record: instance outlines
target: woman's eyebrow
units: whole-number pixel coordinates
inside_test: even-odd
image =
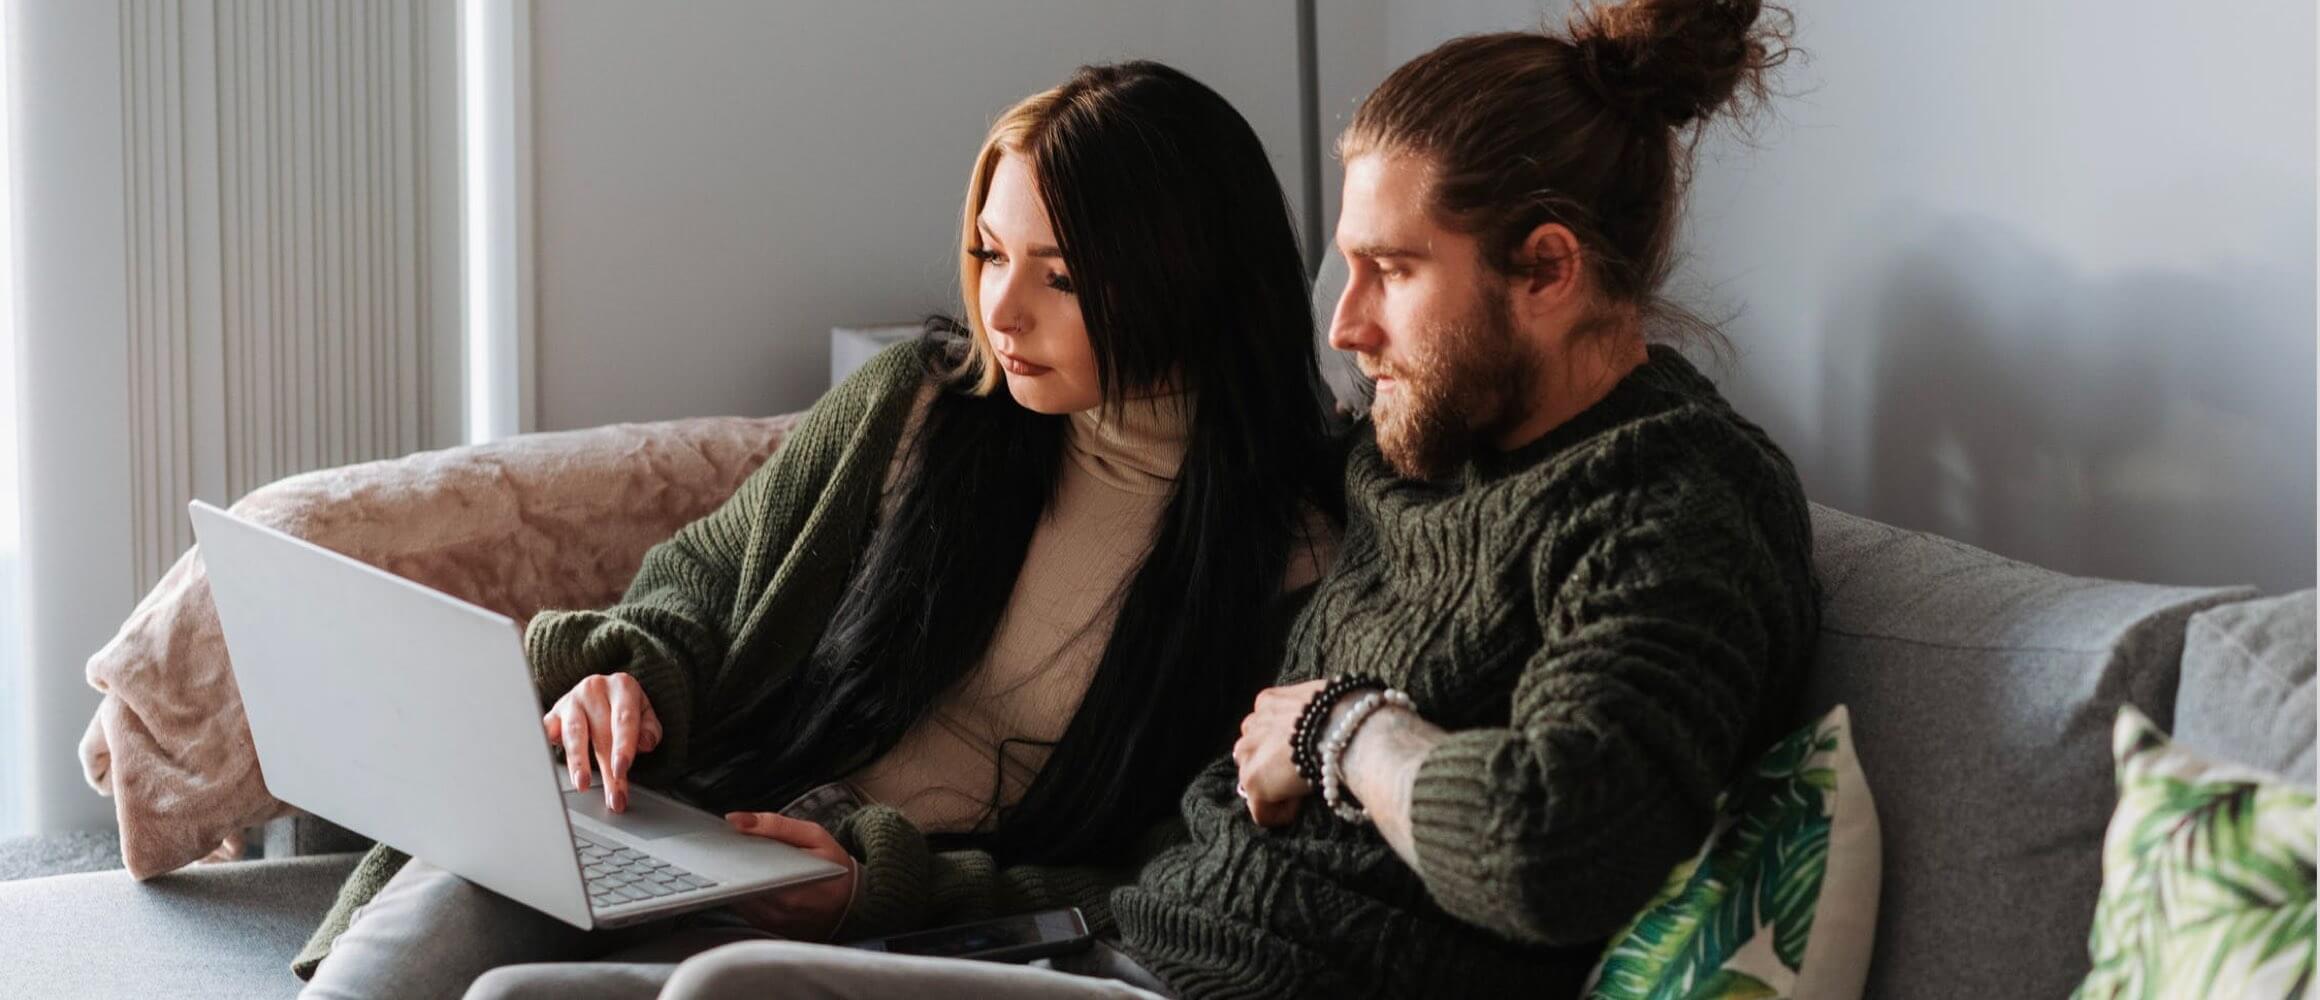
[[[1034,244],[1026,249],[1026,255],[1034,258],[1061,259],[1062,255],[1059,247],[1047,244]],[[986,242],[1004,245],[1004,241],[997,238],[987,223],[978,217],[976,224],[979,233]]]

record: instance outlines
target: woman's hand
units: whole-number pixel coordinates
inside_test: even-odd
[[[845,874],[800,885],[786,886],[736,900],[729,905],[751,925],[796,941],[828,941],[834,936],[848,910],[859,874],[859,865],[825,828],[816,823],[771,812],[735,812],[726,814],[727,821],[739,831],[785,843],[846,867]]]
[[[1327,683],[1322,679],[1294,685],[1264,689],[1256,698],[1254,708],[1241,725],[1241,737],[1232,750],[1238,769],[1238,784],[1254,822],[1265,827],[1283,826],[1295,820],[1302,802],[1314,789],[1297,771],[1292,759],[1291,738],[1297,722],[1308,701]]]
[[[581,680],[555,704],[543,718],[547,739],[563,746],[574,789],[587,790],[591,759],[604,778],[607,808],[617,813],[626,810],[628,770],[636,754],[653,750],[664,736],[662,726],[637,680],[630,674],[591,675]]]

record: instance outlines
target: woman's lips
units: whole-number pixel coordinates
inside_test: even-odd
[[[1043,375],[1053,369],[1028,362],[999,350],[997,354],[1004,369],[1013,374],[1024,376],[1034,376]]]

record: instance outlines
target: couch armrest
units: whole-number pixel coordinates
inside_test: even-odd
[[[594,608],[617,601],[650,547],[717,506],[775,451],[796,415],[765,418],[713,417],[537,434],[300,474],[255,490],[233,505],[234,512],[524,622],[542,608]],[[87,679],[106,696],[80,751],[89,782],[117,800],[124,864],[141,880],[208,856],[224,841],[290,811],[265,790],[197,548],[186,552],[139,605],[114,639],[88,661]],[[281,836],[286,849],[308,854],[329,837],[302,833],[294,822]]]

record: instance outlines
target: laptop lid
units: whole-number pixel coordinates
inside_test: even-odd
[[[274,796],[582,928],[592,926],[591,913],[515,621],[196,500],[189,507],[265,781]]]

